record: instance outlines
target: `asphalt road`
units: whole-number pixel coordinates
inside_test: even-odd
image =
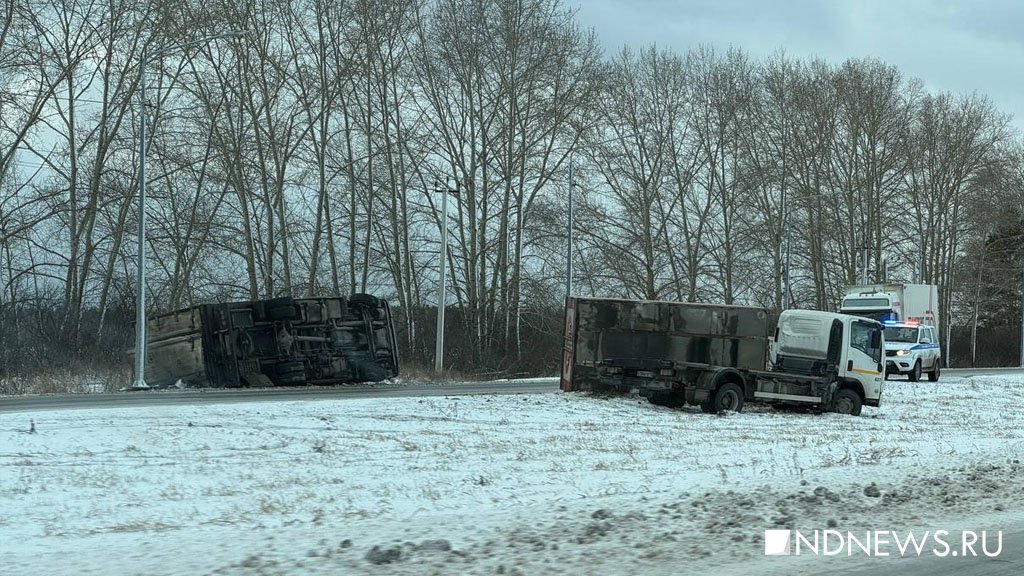
[[[104,394],[71,394],[0,397],[0,413],[22,412],[44,410],[133,407],[143,406],[274,401],[289,401],[335,399],[443,396],[464,395],[538,393],[553,392],[559,390],[557,378],[439,384],[395,385],[368,385],[306,388],[158,390],[123,392]]]
[[[0,413],[5,413],[61,409],[104,408],[141,406],[298,400],[440,396],[461,395],[534,393],[554,392],[558,390],[558,377],[534,379],[406,385],[370,385],[300,388],[166,390],[137,391],[102,394],[79,394],[0,397]],[[1021,368],[982,368],[978,369],[945,369],[942,374],[948,376],[963,376],[1024,373]],[[901,378],[895,377],[891,380],[898,382]]]
[[[1007,374],[1017,374],[1024,373],[1024,368],[1014,367],[1012,368],[970,368],[942,369],[942,374],[964,377],[965,376],[990,375]]]

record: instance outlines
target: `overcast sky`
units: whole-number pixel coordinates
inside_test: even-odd
[[[988,96],[1000,110],[1014,115],[1014,125],[1024,133],[1024,0],[580,0],[569,0],[566,5],[578,8],[577,19],[584,28],[593,28],[610,56],[627,44],[636,48],[654,44],[683,51],[701,44],[711,44],[717,48],[740,47],[759,60],[782,48],[792,56],[819,56],[837,64],[849,58],[876,57],[896,66],[907,76],[920,78],[931,91],[945,90],[956,93],[979,92]]]

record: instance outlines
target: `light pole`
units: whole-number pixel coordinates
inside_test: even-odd
[[[146,333],[145,274],[145,256],[146,192],[145,188],[146,140],[145,66],[151,61],[171,52],[185,50],[206,44],[216,40],[243,37],[247,31],[233,31],[227,33],[209,36],[192,42],[171,46],[149,53],[143,48],[139,61],[139,87],[140,105],[138,191],[138,223],[137,272],[136,285],[137,293],[135,359],[135,378],[132,389],[144,389],[149,388],[145,382],[145,363],[147,350]]]
[[[439,374],[443,372],[444,356],[444,335],[447,277],[447,269],[446,264],[448,253],[447,202],[448,193],[457,193],[458,188],[457,183],[455,189],[449,189],[447,179],[444,188],[437,187],[437,191],[442,192],[441,207],[441,240],[439,280],[435,354],[435,372]]]
[[[869,252],[870,248],[868,243],[866,231],[863,236],[861,279],[861,285],[868,285],[868,272]]]
[[[568,180],[568,209],[566,227],[566,281],[565,296],[567,300],[570,297],[572,289],[573,267],[573,260],[572,256],[573,246],[572,236],[574,221],[574,189],[575,185],[574,176],[574,165],[575,149],[571,148],[569,153]],[[623,142],[633,134],[627,134],[592,144],[592,146],[601,146],[617,142]]]
[[[573,218],[573,209],[574,167],[574,154],[570,154],[570,159],[568,175],[568,210],[567,225],[566,282],[566,291],[565,296],[567,303],[572,291],[573,261],[572,256],[573,244],[572,240]]]

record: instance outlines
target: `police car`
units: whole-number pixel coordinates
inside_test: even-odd
[[[927,374],[928,380],[934,382],[938,380],[940,375],[941,351],[935,327],[921,324],[911,321],[900,322],[886,321],[884,331],[886,366],[885,374],[887,379],[890,374],[906,375],[911,382],[919,381],[923,373]]]

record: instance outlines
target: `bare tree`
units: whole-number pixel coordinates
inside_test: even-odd
[[[1008,116],[997,112],[989,100],[976,95],[959,98],[944,94],[923,96],[915,112],[909,166],[905,178],[908,200],[914,207],[918,230],[927,232],[923,281],[940,285],[942,322],[949,322],[952,300],[951,289],[956,260],[970,231],[965,216],[978,205],[977,198],[972,194],[979,174],[997,159],[998,146],[1008,140]]]
[[[597,52],[594,37],[582,35],[556,0],[507,1],[503,0],[480,0],[469,2],[440,1],[419,27],[421,50],[417,57],[418,78],[424,94],[423,113],[429,120],[430,137],[439,160],[458,179],[460,189],[452,270],[460,280],[455,286],[457,302],[467,310],[467,328],[475,335],[477,359],[493,346],[504,348],[510,334],[517,335],[513,348],[518,348],[519,294],[527,249],[525,242],[535,200],[570,153],[557,145],[564,133],[573,141],[572,112],[590,97]]]

